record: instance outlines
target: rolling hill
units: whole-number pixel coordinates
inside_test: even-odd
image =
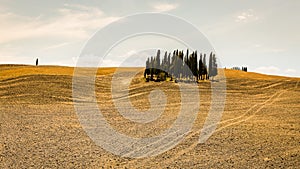
[[[225,70],[226,78],[226,101],[222,119],[213,135],[203,144],[198,144],[198,137],[211,105],[211,87],[209,81],[199,83],[200,95],[200,109],[191,131],[180,144],[168,151],[157,156],[138,159],[120,157],[111,153],[96,145],[87,135],[80,124],[74,108],[74,102],[82,100],[72,97],[72,83],[74,68],[70,67],[50,66],[0,65],[0,158],[1,168],[61,168],[101,168],[149,168],[153,167],[164,168],[227,168],[231,167],[238,168],[297,168],[300,164],[300,91],[299,78],[294,78],[266,75],[250,72],[245,72],[234,70]],[[154,82],[146,83],[143,79],[143,68],[120,68],[122,72],[140,71],[130,83],[129,98],[133,106],[140,111],[146,111],[151,107],[148,96],[155,89],[163,90],[167,99],[167,104],[162,115],[155,121],[145,124],[137,124],[121,116],[115,106],[111,93],[111,82],[116,68],[99,68],[95,77],[95,91],[99,108],[108,122],[113,128],[121,133],[138,138],[156,136],[169,128],[176,119],[181,106],[180,93],[177,83],[167,82]]]

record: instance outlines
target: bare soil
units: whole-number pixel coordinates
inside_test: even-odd
[[[225,109],[222,118],[214,134],[203,144],[198,143],[199,135],[211,105],[211,82],[207,81],[199,83],[200,95],[200,111],[191,131],[182,142],[172,149],[158,156],[138,159],[120,157],[109,152],[94,143],[85,132],[80,124],[73,105],[72,86],[73,68],[69,67],[42,66],[38,67],[22,65],[0,65],[0,168],[298,168],[300,164],[300,78],[293,78],[265,75],[232,70],[225,70],[227,84]],[[104,68],[98,70],[95,84],[98,104],[109,124],[116,130],[126,135],[138,138],[156,136],[170,127],[175,120],[180,110],[181,103],[180,92],[177,84],[172,82],[144,82],[142,68],[123,68],[122,71],[141,71],[131,82],[129,96],[133,106],[138,110],[145,111],[150,108],[149,93],[155,89],[160,89],[165,92],[167,99],[167,105],[163,114],[155,121],[145,124],[135,123],[121,116],[115,107],[111,93],[111,81],[115,68]]]

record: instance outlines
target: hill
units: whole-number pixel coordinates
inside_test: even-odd
[[[57,168],[62,167],[72,168],[76,167],[91,168],[107,167],[120,168],[162,167],[179,168],[185,168],[193,166],[197,168],[227,168],[232,167],[236,168],[245,167],[258,168],[263,167],[278,168],[282,167],[286,168],[300,166],[300,110],[299,103],[300,97],[299,78],[294,78],[264,75],[255,73],[232,70],[225,70],[227,86],[225,108],[222,118],[215,133],[203,144],[198,144],[199,134],[211,105],[211,88],[209,82],[199,84],[201,106],[196,120],[191,131],[182,142],[172,149],[155,157],[137,159],[123,158],[110,153],[98,146],[88,137],[80,124],[73,106],[73,101],[79,101],[72,97],[72,80],[74,71],[73,67],[10,65],[0,65],[0,158],[1,168],[28,168],[33,166],[37,168]],[[116,130],[124,134],[138,138],[156,136],[169,128],[176,119],[181,106],[180,93],[177,84],[169,82],[151,83],[143,82],[143,68],[120,68],[125,72],[140,71],[131,82],[129,93],[129,98],[133,106],[140,111],[145,111],[150,108],[149,93],[155,89],[161,89],[167,98],[167,104],[162,115],[155,121],[145,124],[136,124],[122,117],[116,108],[111,95],[111,82],[116,68],[102,68],[97,71],[95,90],[99,108],[111,126]]]

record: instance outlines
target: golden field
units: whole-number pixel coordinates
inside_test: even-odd
[[[74,68],[70,67],[48,66],[0,65],[0,168],[298,168],[300,164],[300,91],[299,78],[294,78],[264,75],[255,73],[232,70],[225,70],[227,86],[225,108],[222,119],[213,135],[203,144],[198,143],[200,132],[211,104],[211,89],[209,81],[199,82],[200,96],[200,109],[196,120],[191,131],[182,142],[172,149],[157,156],[138,159],[120,157],[111,153],[96,145],[87,135],[80,124],[74,109],[72,93],[72,80]],[[152,82],[146,83],[143,79],[143,68],[121,68],[122,71],[140,71],[131,82],[129,93],[130,101],[137,110],[144,111],[150,108],[148,97],[150,92],[155,89],[161,89],[167,97],[167,105],[164,112],[160,118],[148,124],[136,124],[122,117],[116,109],[111,94],[111,81],[116,68],[100,68],[97,72],[95,86],[98,105],[110,125],[119,132],[137,138],[154,136],[169,128],[176,118],[180,109],[180,94],[178,88],[178,84],[170,82]]]

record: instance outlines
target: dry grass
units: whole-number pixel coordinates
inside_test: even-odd
[[[200,83],[201,105],[198,116],[189,135],[178,145],[169,151],[154,157],[139,159],[122,158],[112,154],[97,146],[86,134],[80,125],[73,107],[72,90],[72,77],[74,69],[69,67],[43,66],[39,67],[20,65],[0,65],[0,168],[96,168],[168,168],[267,168],[297,168],[300,164],[300,117],[299,94],[300,90],[298,84],[300,79],[265,75],[232,70],[225,70],[227,81],[227,95],[225,108],[222,119],[215,133],[205,144],[198,144],[199,133],[210,107],[210,83]],[[134,123],[120,116],[111,99],[111,81],[115,68],[98,69],[96,81],[96,92],[99,106],[110,124],[118,131],[134,137],[147,137],[157,135],[169,127],[173,123],[180,108],[180,100],[178,86],[174,83],[169,82],[153,83],[145,83],[141,78],[142,72],[131,82],[130,93],[130,99],[133,105],[139,110],[147,110],[150,106],[148,98],[150,91],[158,88],[164,91],[168,99],[168,105],[163,115],[155,121],[145,125]],[[135,71],[137,68],[123,68],[122,71]]]

